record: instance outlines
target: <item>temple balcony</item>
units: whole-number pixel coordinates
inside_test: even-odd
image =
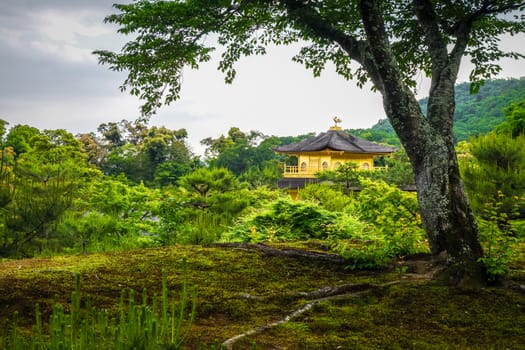
[[[301,166],[303,167],[292,165],[288,165],[284,164],[283,177],[288,178],[316,178],[316,174],[324,170],[333,170],[333,169],[324,168],[321,166]],[[385,170],[389,167],[372,166],[371,170],[370,167],[366,168],[361,167],[361,168],[357,170],[364,171],[372,171]]]
[[[318,166],[304,167],[286,165],[285,163],[284,167],[283,176],[289,178],[295,178],[293,177],[302,178],[316,178],[315,174],[323,170],[322,169],[322,168]]]

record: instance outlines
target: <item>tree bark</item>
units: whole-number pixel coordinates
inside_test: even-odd
[[[477,224],[468,202],[459,173],[454,147],[448,143],[443,141],[439,136],[435,135],[423,145],[418,146],[422,154],[420,162],[414,162],[413,167],[415,176],[422,222],[427,233],[432,254],[437,262],[444,264],[444,268],[438,276],[446,282],[456,285],[473,285],[482,283],[485,279],[483,265],[477,261],[482,255],[482,250],[479,241]],[[414,152],[414,146],[410,145],[412,156]]]
[[[479,241],[477,224],[471,210],[460,178],[458,164],[453,142],[452,129],[455,102],[454,87],[465,42],[458,39],[455,47],[450,55],[446,53],[446,45],[433,44],[430,50],[433,64],[432,84],[429,95],[428,116],[424,116],[413,93],[403,82],[403,78],[391,50],[378,1],[360,1],[360,11],[369,42],[374,43],[370,47],[381,82],[378,88],[381,92],[386,113],[409,156],[414,172],[422,221],[427,234],[432,254],[436,261],[443,264],[442,272],[438,277],[449,283],[455,285],[470,286],[483,284],[485,280],[484,270],[479,258],[483,255]],[[435,40],[435,29],[432,8],[427,12],[415,13],[424,21],[422,25],[430,41]],[[424,1],[420,1],[423,10],[429,10]]]

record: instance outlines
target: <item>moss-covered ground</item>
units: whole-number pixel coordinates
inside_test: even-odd
[[[258,327],[277,321],[311,301],[305,294],[328,286],[361,285],[360,291],[317,303],[309,310],[280,325],[240,340],[233,349],[249,349],[255,340],[259,349],[525,349],[525,293],[517,289],[498,286],[468,291],[437,285],[425,276],[429,264],[424,257],[410,262],[399,262],[386,271],[348,271],[343,264],[303,258],[274,255],[244,246],[174,246],[168,248],[137,250],[122,252],[57,257],[42,259],[8,260],[0,262],[0,326],[17,311],[22,325],[28,328],[33,324],[35,306],[38,302],[46,318],[55,299],[67,306],[75,286],[75,274],[80,273],[84,301],[89,299],[94,306],[116,311],[121,291],[130,288],[140,293],[145,287],[150,294],[160,293],[162,271],[167,270],[169,289],[178,290],[182,283],[181,259],[187,257],[190,282],[198,288],[197,316],[187,348],[195,348],[195,344],[219,342]],[[521,259],[510,278],[517,284],[525,284],[525,259]]]

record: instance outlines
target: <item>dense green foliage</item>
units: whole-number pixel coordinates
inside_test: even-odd
[[[335,251],[340,253],[349,260],[349,268],[381,268],[390,263],[392,259],[405,255],[429,251],[425,241],[418,210],[417,201],[414,194],[405,192],[382,181],[357,180],[362,189],[359,194],[344,195],[338,185],[316,184],[306,186],[299,194],[301,201],[279,199],[245,216],[223,236],[225,241],[257,242],[266,241],[323,240]]]
[[[471,157],[463,160],[463,174],[467,188],[470,190],[473,206],[479,213],[486,203],[494,203],[505,197],[504,210],[510,215],[511,209],[514,205],[517,198],[525,196],[525,135],[520,135],[514,138],[504,134],[491,133],[472,139],[470,146]],[[525,217],[525,210],[522,215]]]
[[[341,189],[344,193],[349,194],[352,190],[359,189],[360,185],[360,178],[368,178],[374,180],[380,180],[397,187],[408,190],[413,190],[415,186],[414,174],[406,153],[403,149],[399,149],[390,156],[374,159],[376,169],[371,171],[366,171],[358,169],[357,164],[349,162],[341,166],[335,170],[327,170],[317,173],[316,176],[319,180],[331,182]]]
[[[167,195],[161,203],[159,212],[160,222],[159,243],[168,244],[176,242],[198,244],[217,242],[223,233],[232,222],[248,208],[256,207],[268,199],[278,197],[279,193],[261,188],[250,191],[245,184],[241,184],[235,176],[228,170],[224,168],[201,168],[181,178],[179,182],[180,187]]]
[[[238,176],[241,180],[246,182],[253,188],[264,186],[275,188],[278,181],[281,175],[281,165],[283,157],[275,153],[273,149],[282,143],[281,139],[274,136],[268,136],[256,131],[244,132],[237,128],[233,127],[228,132],[228,136],[222,135],[215,139],[209,137],[202,140],[201,144],[206,146],[205,154],[208,165],[212,167],[221,167],[229,169],[234,175]]]
[[[463,177],[475,209],[481,214],[485,205],[494,205],[500,201],[500,209],[508,218],[525,217],[525,208],[519,208],[519,204],[525,195],[525,135],[523,127],[525,123],[525,102],[510,105],[505,111],[506,120],[500,124],[490,133],[471,138],[470,142],[463,145],[464,153],[461,158]]]
[[[359,186],[360,171],[357,164],[352,162],[348,162],[341,165],[335,170],[325,170],[316,174],[317,178],[322,181],[329,181],[333,183],[342,190],[345,194],[349,194],[352,190]]]
[[[518,79],[499,79],[488,81],[484,84],[476,94],[470,94],[469,89],[469,84],[465,83],[456,86],[456,105],[454,119],[454,135],[456,142],[469,139],[472,135],[476,135],[484,134],[492,130],[496,126],[505,120],[503,109],[513,103],[521,102],[525,100],[525,77]]]
[[[129,181],[136,183],[144,182],[149,185],[162,186],[174,184],[178,178],[189,172],[197,165],[198,161],[189,149],[186,143],[187,133],[185,129],[171,130],[165,127],[159,127],[155,126],[149,127],[140,122],[131,122],[124,120],[118,123],[112,122],[99,125],[98,134],[92,133],[78,135],[90,162],[98,167],[107,175],[117,176],[123,173]]]
[[[78,141],[70,134],[63,130],[46,130],[41,132],[34,128],[20,126],[11,129],[1,144],[2,154],[1,166],[2,214],[0,225],[0,256],[28,256],[45,249],[55,240],[61,240],[55,234],[55,226],[89,182],[99,175],[98,171],[90,167]]]
[[[376,142],[394,146],[399,147],[401,146],[400,141],[390,123],[387,119],[381,119],[371,127],[367,129],[348,129],[347,131],[349,133],[368,140]]]
[[[460,163],[463,177],[473,208],[479,219],[481,231],[481,238],[484,244],[486,252],[482,259],[488,269],[489,274],[492,279],[499,278],[507,273],[509,265],[515,257],[513,246],[518,241],[518,237],[523,238],[525,234],[523,227],[515,223],[525,218],[525,136],[523,128],[525,121],[525,104],[521,102],[511,105],[505,109],[506,120],[489,133],[471,138],[469,143],[462,143]]]
[[[383,161],[386,169],[374,172],[358,171],[352,164],[317,174],[325,183],[310,185],[300,191],[300,201],[291,201],[281,192],[274,189],[279,174],[277,165],[284,160],[271,149],[277,144],[298,141],[310,135],[287,138],[268,137],[254,131],[248,133],[232,127],[227,136],[202,140],[207,149],[205,164],[193,157],[184,144],[185,130],[174,131],[125,121],[100,125],[99,135],[86,134],[75,137],[62,130],[41,130],[21,125],[9,129],[3,124],[0,200],[5,222],[2,226],[2,256],[50,255],[59,252],[89,252],[176,244],[206,244],[223,240],[252,242],[271,241],[323,240],[328,247],[348,258],[348,265],[354,268],[376,268],[387,265],[395,257],[426,251],[415,195],[398,190],[412,188],[414,181],[407,155],[402,149]],[[523,218],[523,149],[523,102],[505,108],[506,121],[497,126],[495,132],[472,139],[470,143],[462,143],[458,149],[467,188],[480,223],[486,254],[483,260],[496,277],[506,274],[514,255],[515,238],[522,236],[522,226],[517,219]],[[136,150],[117,162],[116,154],[126,155],[127,150]],[[149,173],[142,172],[147,165]]]
[[[359,235],[364,229],[364,225],[354,218],[341,212],[332,212],[312,203],[295,201],[288,199],[281,199],[269,204],[266,208],[247,216],[225,236],[225,240],[250,242],[271,241],[304,240],[312,239],[331,240],[340,238],[344,239]]]
[[[367,224],[368,230],[363,232],[360,238],[364,244],[348,244],[344,241],[336,243],[338,248],[342,250],[343,255],[351,259],[353,268],[380,268],[388,264],[394,259],[402,256],[428,252],[428,247],[421,224],[416,196],[412,193],[405,192],[394,186],[390,186],[381,181],[372,181],[362,178],[361,183],[363,188],[359,195],[358,199],[352,208],[358,216],[361,221]]]
[[[497,133],[509,135],[514,138],[520,135],[525,135],[525,99],[517,103],[514,103],[508,106],[504,109],[505,119],[502,123],[496,126],[495,130]]]
[[[131,248],[135,246],[147,246],[152,244],[154,240],[154,235],[157,231],[158,223],[156,219],[161,195],[158,190],[146,187],[142,184],[136,185],[130,183],[123,177],[112,178],[108,177],[101,181],[95,182],[85,189],[79,198],[74,202],[74,206],[63,217],[56,227],[57,232],[62,238],[62,243],[65,250],[78,251],[82,246],[82,251],[103,251],[110,247],[124,249]]]
[[[353,203],[354,199],[353,191],[347,195],[341,195],[342,189],[338,186],[332,183],[322,182],[317,184],[312,183],[299,190],[299,198],[302,200],[315,203],[329,211],[336,212],[343,212],[345,208]]]

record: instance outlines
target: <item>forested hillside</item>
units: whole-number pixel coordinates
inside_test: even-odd
[[[504,121],[504,108],[510,104],[519,102],[525,100],[525,77],[518,79],[500,79],[487,81],[476,94],[470,94],[470,83],[464,83],[457,85],[455,93],[456,99],[454,134],[456,142],[467,140],[472,136],[475,136],[489,132],[497,125]],[[375,141],[395,145],[399,145],[399,141],[396,136],[393,129],[387,120],[381,120],[369,129],[351,129],[349,132],[358,136]],[[419,101],[421,107],[425,112],[428,99],[426,98]]]

